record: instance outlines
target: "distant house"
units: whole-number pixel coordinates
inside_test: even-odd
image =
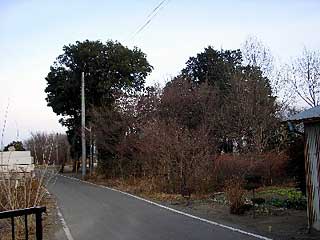
[[[308,213],[308,219],[309,227],[312,227],[320,231],[320,190],[319,186],[320,180],[320,106],[318,106],[294,115],[287,119],[290,125],[298,123],[303,123],[304,127],[305,147],[305,158],[306,180],[306,185],[308,201],[307,211]]]
[[[0,172],[4,173],[9,172],[21,173],[26,172],[30,172],[34,171],[34,166],[30,151],[8,151],[6,152],[0,152]]]

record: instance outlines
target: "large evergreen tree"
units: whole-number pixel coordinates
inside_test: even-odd
[[[215,86],[223,90],[229,89],[230,84],[230,80],[237,70],[241,69],[242,59],[242,55],[240,50],[216,50],[210,46],[205,48],[203,52],[199,53],[194,57],[190,57],[186,63],[186,67],[182,71],[182,76],[190,79],[195,84],[200,84],[206,82],[211,86]]]
[[[88,112],[92,107],[111,106],[121,93],[126,92],[134,92],[142,90],[144,86],[146,76],[151,72],[152,67],[148,62],[145,55],[140,49],[136,48],[131,50],[117,42],[111,41],[104,43],[97,41],[92,41],[86,40],[86,41],[68,45],[63,47],[63,53],[59,56],[51,67],[46,79],[47,83],[46,89],[48,106],[50,106],[57,115],[61,116],[60,122],[68,128],[67,135],[72,146],[73,154],[79,153],[79,140],[80,124],[81,102],[80,90],[81,82],[81,72],[85,72],[85,84],[86,106]],[[76,158],[79,156],[75,155],[72,157]]]
[[[193,129],[203,127],[204,123],[211,137],[217,141],[221,141],[223,145],[231,141],[236,142],[241,151],[262,151],[267,149],[275,134],[273,130],[278,122],[276,116],[277,107],[268,78],[264,76],[259,66],[245,65],[242,60],[242,54],[240,50],[216,50],[209,46],[194,57],[190,57],[181,75],[169,82],[164,89],[161,104],[161,116],[167,118],[173,118],[179,123],[188,128]]]
[[[25,149],[22,142],[20,141],[14,141],[8,144],[8,145],[4,147],[3,151],[9,151],[10,146],[11,147],[14,147],[15,151],[25,151]]]

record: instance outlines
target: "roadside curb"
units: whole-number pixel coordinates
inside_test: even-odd
[[[57,174],[60,176],[76,181],[92,185],[96,187],[104,188],[109,190],[123,194],[128,196],[145,202],[150,204],[167,210],[172,212],[192,218],[203,222],[223,228],[231,231],[236,232],[259,239],[267,240],[271,240],[273,239],[258,234],[252,233],[236,228],[222,224],[209,220],[189,214],[189,213],[184,212],[168,207],[152,201],[146,199],[132,194],[125,192],[112,188],[105,186],[82,180],[78,178]]]

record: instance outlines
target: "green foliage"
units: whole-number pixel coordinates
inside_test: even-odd
[[[85,71],[85,82],[86,102],[87,106],[95,106],[110,105],[122,91],[138,91],[142,89],[144,85],[145,77],[151,72],[152,68],[147,61],[145,54],[136,48],[131,50],[123,46],[118,42],[108,41],[105,45],[99,41],[90,41],[86,41],[68,45],[63,47],[64,53],[58,57],[56,62],[51,67],[47,77],[47,87],[46,89],[48,106],[52,107],[54,112],[63,116],[77,116],[81,107],[80,94],[80,80],[81,72]],[[68,126],[68,121],[62,121],[63,124]]]
[[[266,195],[273,196],[267,202],[267,204],[277,207],[280,207],[294,209],[306,209],[306,207],[307,203],[306,198],[301,191],[297,190],[294,188],[275,188],[265,191],[261,192],[261,194]]]
[[[182,125],[192,129],[196,129],[206,124],[212,139],[216,139],[221,144],[220,151],[228,152],[232,152],[232,142],[237,142],[239,152],[257,151],[261,152],[269,149],[278,135],[277,130],[279,121],[276,114],[277,109],[277,105],[271,89],[269,79],[265,77],[259,67],[248,65],[244,66],[242,60],[242,55],[240,50],[216,50],[211,47],[208,47],[194,57],[190,57],[186,64],[187,66],[182,70],[182,74],[168,83],[164,89],[160,107],[160,116],[166,118],[172,118]],[[240,144],[245,141],[247,144]]]
[[[204,52],[199,53],[196,57],[190,57],[186,64],[187,65],[182,71],[183,76],[191,79],[194,84],[201,84],[207,82],[212,86],[216,86],[220,89],[225,90],[229,88],[230,84],[230,80],[237,70],[241,68],[242,59],[242,55],[240,50],[223,50],[217,51],[210,46],[206,48],[205,47]]]
[[[9,147],[13,146],[15,149],[15,151],[25,151],[25,149],[22,142],[20,141],[14,141],[10,143],[6,146],[5,146],[3,151],[8,151],[9,149]]]
[[[88,112],[94,107],[107,106],[111,106],[120,95],[124,92],[129,93],[139,91],[143,89],[146,76],[151,72],[152,67],[148,62],[145,55],[140,49],[136,48],[131,50],[117,42],[107,41],[105,44],[99,41],[92,41],[86,40],[86,41],[68,45],[63,47],[64,53],[59,56],[51,67],[49,72],[46,78],[47,84],[45,91],[47,95],[46,99],[49,105],[56,114],[61,116],[60,122],[68,128],[68,135],[69,141],[72,145],[73,152],[79,152],[78,146],[80,129],[81,98],[80,94],[81,78],[81,72],[85,72],[85,84],[86,108]],[[91,121],[89,116],[86,121]]]

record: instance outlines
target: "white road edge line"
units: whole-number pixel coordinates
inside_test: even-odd
[[[56,207],[58,216],[61,222],[62,226],[63,229],[67,238],[67,240],[74,240],[71,234],[71,232],[69,228],[66,223],[65,219],[64,219],[62,214],[58,206],[58,204]],[[50,196],[52,194],[46,189],[47,194]]]
[[[182,215],[198,220],[204,222],[230,230],[236,232],[249,236],[251,236],[259,239],[268,240],[272,240],[271,238],[265,237],[264,236],[252,233],[236,228],[222,224],[212,221],[199,217],[180,211],[160,204],[151,201],[135,195],[125,192],[116,189],[101,185],[86,181],[76,178],[59,174],[57,175],[73,180],[81,182],[92,185],[94,186],[103,188],[117,192],[148,203],[159,207],[176,213]]]
[[[71,232],[65,221],[61,212],[58,206],[57,209],[57,213],[59,217],[62,224],[63,229],[68,240],[74,240],[71,234]]]

